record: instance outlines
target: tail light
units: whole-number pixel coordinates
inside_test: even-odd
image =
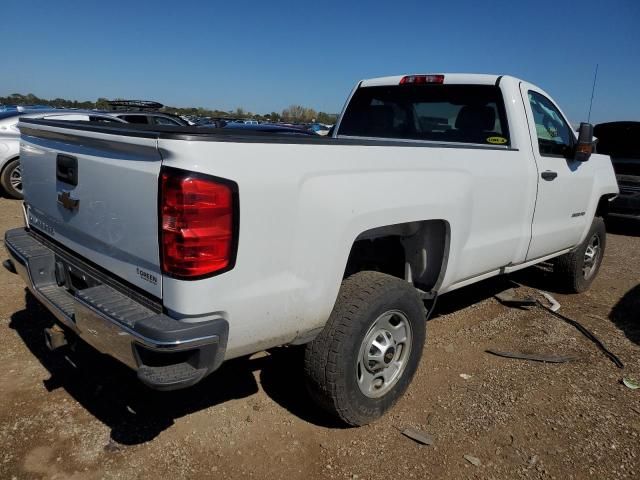
[[[415,75],[405,76],[401,79],[399,84],[402,85],[429,84],[443,84],[444,80],[444,75],[440,74],[434,75]]]
[[[161,261],[163,272],[173,277],[184,279],[192,279],[201,278],[228,270],[234,266],[237,237],[237,190],[233,182],[175,169],[163,169],[161,173],[160,214],[161,227],[160,231]]]

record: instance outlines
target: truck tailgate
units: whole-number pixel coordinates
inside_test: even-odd
[[[23,175],[26,214],[30,226],[70,250],[132,284],[160,298],[162,293],[162,278],[160,270],[158,234],[158,183],[161,161],[154,132],[137,132],[131,135],[101,132],[36,122],[20,122],[22,137],[20,157]]]

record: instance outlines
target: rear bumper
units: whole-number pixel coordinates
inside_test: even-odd
[[[71,331],[98,350],[115,358],[137,371],[138,378],[153,389],[172,390],[193,385],[220,366],[223,360],[228,336],[228,323],[223,319],[192,323],[179,322],[163,314],[159,302],[141,296],[60,247],[23,228],[6,231],[5,245],[12,259],[11,265],[4,266],[20,275],[34,296],[48,308],[67,332]],[[72,274],[77,281],[71,280]]]

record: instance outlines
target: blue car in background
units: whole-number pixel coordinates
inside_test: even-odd
[[[215,123],[203,125],[199,128],[220,128],[226,130],[247,130],[261,132],[276,133],[294,135],[301,135],[312,136],[316,134],[303,128],[299,128],[291,126],[272,124],[249,124],[233,122],[227,122],[223,120],[217,120]]]

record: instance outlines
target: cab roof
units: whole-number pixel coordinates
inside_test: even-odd
[[[427,73],[411,74],[380,77],[360,81],[360,87],[389,86],[399,85],[403,78],[409,76],[424,76],[443,75],[444,79],[443,84],[463,84],[486,85],[495,85],[498,80],[503,75],[489,74],[480,74],[446,73],[442,74]]]

